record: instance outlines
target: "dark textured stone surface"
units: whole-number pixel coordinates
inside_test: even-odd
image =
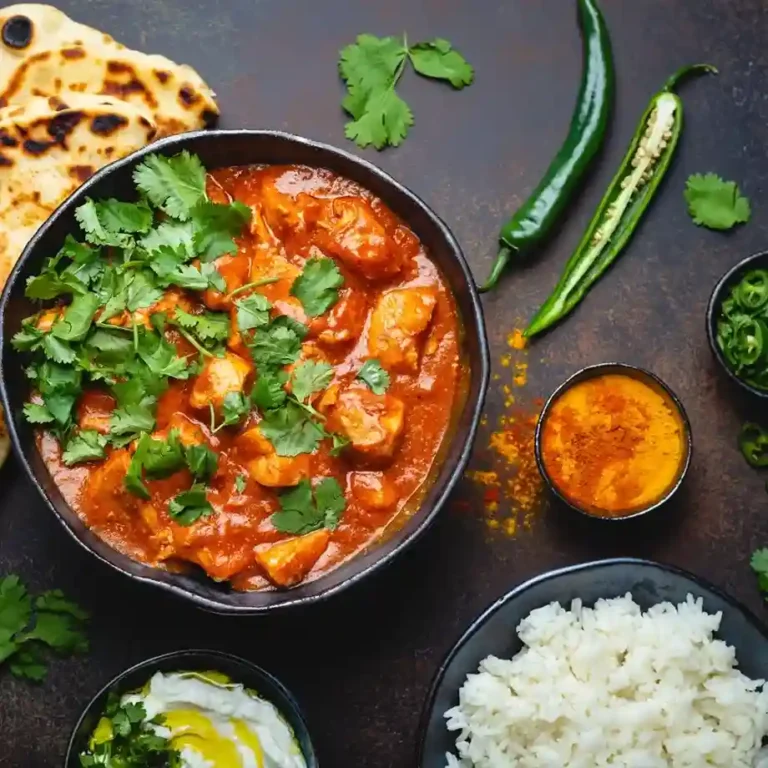
[[[721,75],[685,85],[686,129],[676,161],[654,207],[624,257],[569,320],[533,347],[526,397],[543,396],[581,365],[616,359],[644,365],[665,379],[683,400],[693,425],[695,454],[688,481],[673,505],[635,525],[599,526],[554,507],[539,516],[532,530],[513,539],[489,533],[482,516],[480,490],[465,481],[428,536],[386,572],[326,605],[302,613],[259,620],[229,620],[210,616],[129,582],[100,565],[68,539],[11,460],[1,475],[0,572],[18,572],[35,589],[63,587],[94,612],[92,652],[87,658],[56,662],[44,686],[28,685],[0,672],[0,765],[27,768],[59,765],[76,714],[101,684],[128,665],[159,652],[188,647],[210,647],[239,653],[270,669],[292,689],[304,707],[325,767],[399,768],[411,764],[421,704],[438,663],[465,625],[488,603],[525,578],[557,566],[612,555],[638,555],[671,562],[705,576],[760,613],[763,609],[747,564],[751,549],[768,542],[764,480],[743,463],[734,444],[738,426],[751,407],[716,371],[704,334],[704,312],[709,293],[718,276],[743,256],[766,246],[768,103],[766,99],[768,12],[762,0],[603,0],[615,47],[618,82],[617,112],[607,150],[560,234],[536,260],[484,301],[496,360],[505,350],[504,335],[545,297],[611,176],[650,94],[680,65],[703,59],[720,66]],[[386,3],[333,0],[147,0],[141,4],[107,0],[66,0],[60,6],[74,17],[105,29],[125,43],[194,64],[218,91],[226,126],[281,128],[346,147],[335,67],[338,49],[365,30],[379,35],[407,31],[411,40],[439,35],[451,39],[477,67],[477,83],[462,94],[407,74],[401,92],[415,109],[416,125],[400,150],[363,153],[417,191],[452,227],[477,272],[483,277],[493,257],[499,224],[536,183],[565,132],[580,74],[580,47],[571,0],[390,0]],[[713,171],[741,182],[755,209],[752,223],[728,236],[694,228],[685,211],[681,190],[689,173]],[[496,381],[488,396],[489,424],[501,413],[504,400]]]

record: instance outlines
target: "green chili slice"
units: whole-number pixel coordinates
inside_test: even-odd
[[[768,433],[760,425],[749,422],[743,425],[739,437],[739,447],[746,461],[753,467],[768,467]]]
[[[753,270],[746,274],[736,288],[735,293],[736,298],[743,308],[753,312],[764,306],[768,301],[768,271],[762,270]]]

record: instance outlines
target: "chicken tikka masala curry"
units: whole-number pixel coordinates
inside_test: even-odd
[[[448,285],[416,236],[383,202],[355,183],[326,170],[300,166],[233,167],[206,173],[194,154],[169,158],[151,156],[134,172],[138,202],[88,201],[76,211],[85,242],[71,238],[27,286],[28,297],[54,300],[24,324],[13,344],[31,355],[32,394],[24,412],[39,427],[38,446],[58,487],[85,523],[114,548],[141,562],[174,570],[194,562],[212,578],[242,590],[289,587],[326,573],[365,547],[418,504],[458,404],[466,374],[457,309]]]

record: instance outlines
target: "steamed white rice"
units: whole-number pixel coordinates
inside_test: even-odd
[[[556,602],[531,612],[516,629],[525,647],[509,661],[490,656],[482,661],[477,674],[470,674],[459,692],[459,705],[445,713],[448,730],[459,732],[455,743],[460,759],[447,754],[447,768],[669,768],[755,768],[768,768],[768,758],[761,746],[768,727],[768,690],[763,690],[764,680],[751,680],[736,669],[735,649],[712,637],[719,627],[722,614],[708,615],[690,594],[682,604],[660,603],[644,613],[628,594],[624,597],[598,601],[593,609],[583,607],[580,600],[574,600],[569,611]]]

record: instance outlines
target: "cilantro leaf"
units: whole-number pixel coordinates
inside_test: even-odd
[[[173,344],[165,340],[162,336],[140,328],[138,332],[138,355],[152,373],[173,378],[185,379],[192,373],[186,357],[179,357]]]
[[[332,440],[332,446],[329,454],[334,457],[339,456],[342,452],[351,442],[346,436],[338,433],[331,433],[330,436]]]
[[[76,353],[68,343],[57,338],[50,334],[46,334],[43,338],[42,345],[42,349],[45,355],[51,360],[57,363],[64,364],[72,363],[76,357]]]
[[[186,463],[186,457],[176,431],[172,430],[166,439],[154,439],[148,433],[143,433],[139,440],[123,482],[126,489],[132,494],[145,499],[151,498],[149,492],[143,482],[144,472],[149,478],[156,479],[166,477],[182,469]]]
[[[225,426],[233,425],[239,423],[250,411],[250,403],[246,397],[240,392],[233,391],[226,394],[222,403],[222,410],[223,422],[213,431],[215,432]]]
[[[145,202],[134,203],[119,201],[115,199],[108,199],[94,203],[98,220],[106,231],[113,233],[147,233],[151,227],[153,222],[153,213]]]
[[[300,535],[327,527],[333,529],[337,526],[346,504],[341,487],[335,478],[324,478],[313,490],[309,481],[304,479],[292,490],[282,493],[279,498],[280,510],[272,515],[272,523],[279,532]]]
[[[163,296],[163,291],[157,286],[153,274],[146,270],[132,272],[126,282],[125,289],[125,297],[124,302],[125,306],[130,312],[134,312],[139,309],[149,307],[158,302]]]
[[[87,241],[96,245],[119,247],[128,247],[133,240],[129,234],[108,228],[102,220],[100,215],[101,211],[99,204],[87,197],[86,202],[76,208],[74,215],[85,235]]]
[[[62,461],[68,466],[94,460],[103,459],[106,455],[107,436],[101,434],[95,430],[80,430],[68,440],[62,454]]]
[[[196,315],[188,313],[180,308],[176,308],[174,315],[175,322],[185,329],[191,331],[200,341],[226,341],[230,334],[230,322],[226,313],[206,312]]]
[[[195,250],[203,262],[210,262],[222,255],[237,253],[237,246],[232,238],[240,235],[245,227],[250,221],[252,213],[251,208],[238,201],[228,204],[223,204],[206,201],[198,204],[191,213],[197,228],[195,235]]]
[[[367,359],[358,372],[357,378],[366,383],[373,392],[378,395],[384,394],[390,385],[390,377],[388,373],[377,359]]]
[[[336,478],[324,478],[314,489],[315,499],[319,514],[322,515],[323,525],[333,531],[338,525],[340,518],[346,507],[346,500],[342,489]]]
[[[235,479],[235,488],[238,493],[243,493],[247,486],[247,479],[246,475],[242,474],[238,474]]]
[[[205,169],[197,156],[184,151],[172,157],[166,157],[158,155],[150,155],[134,170],[133,179],[138,189],[145,194],[150,202],[173,218],[185,221],[191,218],[193,208],[206,200],[205,185]]]
[[[308,360],[296,366],[291,377],[291,388],[294,395],[300,402],[304,402],[313,394],[327,388],[333,377],[334,370],[333,366],[324,361]]]
[[[29,423],[40,424],[45,424],[54,421],[54,417],[47,408],[43,404],[35,403],[26,403],[23,408],[24,416]]]
[[[218,454],[210,449],[207,445],[203,444],[186,446],[185,451],[185,459],[188,467],[194,478],[202,482],[208,482],[216,472],[218,467]]]
[[[237,328],[241,333],[250,330],[268,325],[270,320],[269,311],[271,307],[270,303],[265,297],[260,294],[254,293],[244,298],[237,300],[235,304],[237,311]]]
[[[291,294],[300,300],[307,315],[312,317],[322,315],[335,305],[339,298],[338,289],[345,281],[333,259],[323,257],[314,257],[307,260],[303,271],[294,281],[291,287]]]
[[[192,524],[201,518],[211,515],[214,511],[207,499],[205,486],[198,483],[193,485],[190,489],[179,494],[169,502],[168,512],[170,517],[180,525],[187,526]]]
[[[263,420],[260,425],[261,432],[272,444],[278,456],[296,456],[303,453],[313,453],[325,435],[323,428],[310,419],[306,411],[298,405],[289,401],[281,408],[265,412]]]
[[[15,575],[0,577],[0,649],[2,649],[2,644],[26,627],[30,619],[32,608],[32,601],[20,579]],[[2,650],[0,650],[0,661],[2,661]]]
[[[142,432],[149,432],[155,427],[155,420],[154,408],[155,402],[154,398],[147,398],[144,402],[127,404],[113,411],[110,421],[110,435],[125,435],[134,436]]]
[[[251,392],[251,400],[254,405],[261,410],[278,408],[284,404],[287,398],[287,392],[283,389],[288,377],[286,373],[282,371],[273,372],[267,371],[262,373],[260,372]]]
[[[259,372],[291,364],[297,360],[301,351],[301,343],[306,332],[306,327],[284,316],[280,316],[271,322],[269,326],[258,329],[251,339],[246,339],[253,359]]]
[[[76,296],[59,319],[52,326],[50,333],[59,339],[70,341],[78,341],[83,339],[88,332],[100,303],[98,297],[91,293]]]
[[[688,205],[689,212],[695,224],[717,230],[728,230],[740,223],[745,223],[750,220],[751,211],[748,199],[742,196],[736,183],[731,181],[726,182],[714,173],[702,174],[694,174],[688,178],[684,195]]]
[[[182,221],[168,220],[163,222],[146,234],[139,242],[141,248],[151,254],[166,248],[175,253],[179,253],[183,261],[189,261],[197,255],[194,239],[196,230],[194,222],[190,221]]]
[[[393,87],[398,70],[404,62],[408,50],[404,39],[396,37],[378,38],[369,34],[362,34],[357,37],[356,42],[345,47],[340,54],[339,69],[342,77],[350,88],[356,88],[367,94]]]
[[[11,575],[0,578],[0,663],[8,660],[10,672],[16,676],[35,681],[43,680],[47,670],[42,651],[46,645],[60,653],[74,653],[86,650],[88,644],[83,629],[83,623],[88,617],[87,613],[57,590],[42,593],[33,601],[18,576]]]
[[[414,123],[413,113],[407,103],[393,90],[387,90],[369,95],[364,101],[357,101],[356,93],[352,94],[352,101],[344,100],[345,108],[354,108],[360,116],[345,125],[345,136],[362,148],[372,145],[379,151],[388,145],[396,147],[400,145],[407,135],[409,129]]]
[[[471,84],[474,78],[474,71],[472,67],[458,51],[454,50],[447,40],[440,38],[436,38],[431,41],[427,41],[416,44],[409,49],[409,56],[415,70],[420,74],[427,77],[448,80],[455,89],[460,89]]]
[[[55,589],[41,593],[36,599],[35,604],[36,609],[57,613],[65,613],[81,621],[86,621],[89,617],[88,613],[75,603],[67,598],[61,590]]]
[[[44,680],[47,675],[47,668],[41,652],[41,648],[39,645],[31,644],[23,648],[13,655],[10,661],[9,668],[11,672],[15,677],[28,679],[35,682],[40,682]]]

